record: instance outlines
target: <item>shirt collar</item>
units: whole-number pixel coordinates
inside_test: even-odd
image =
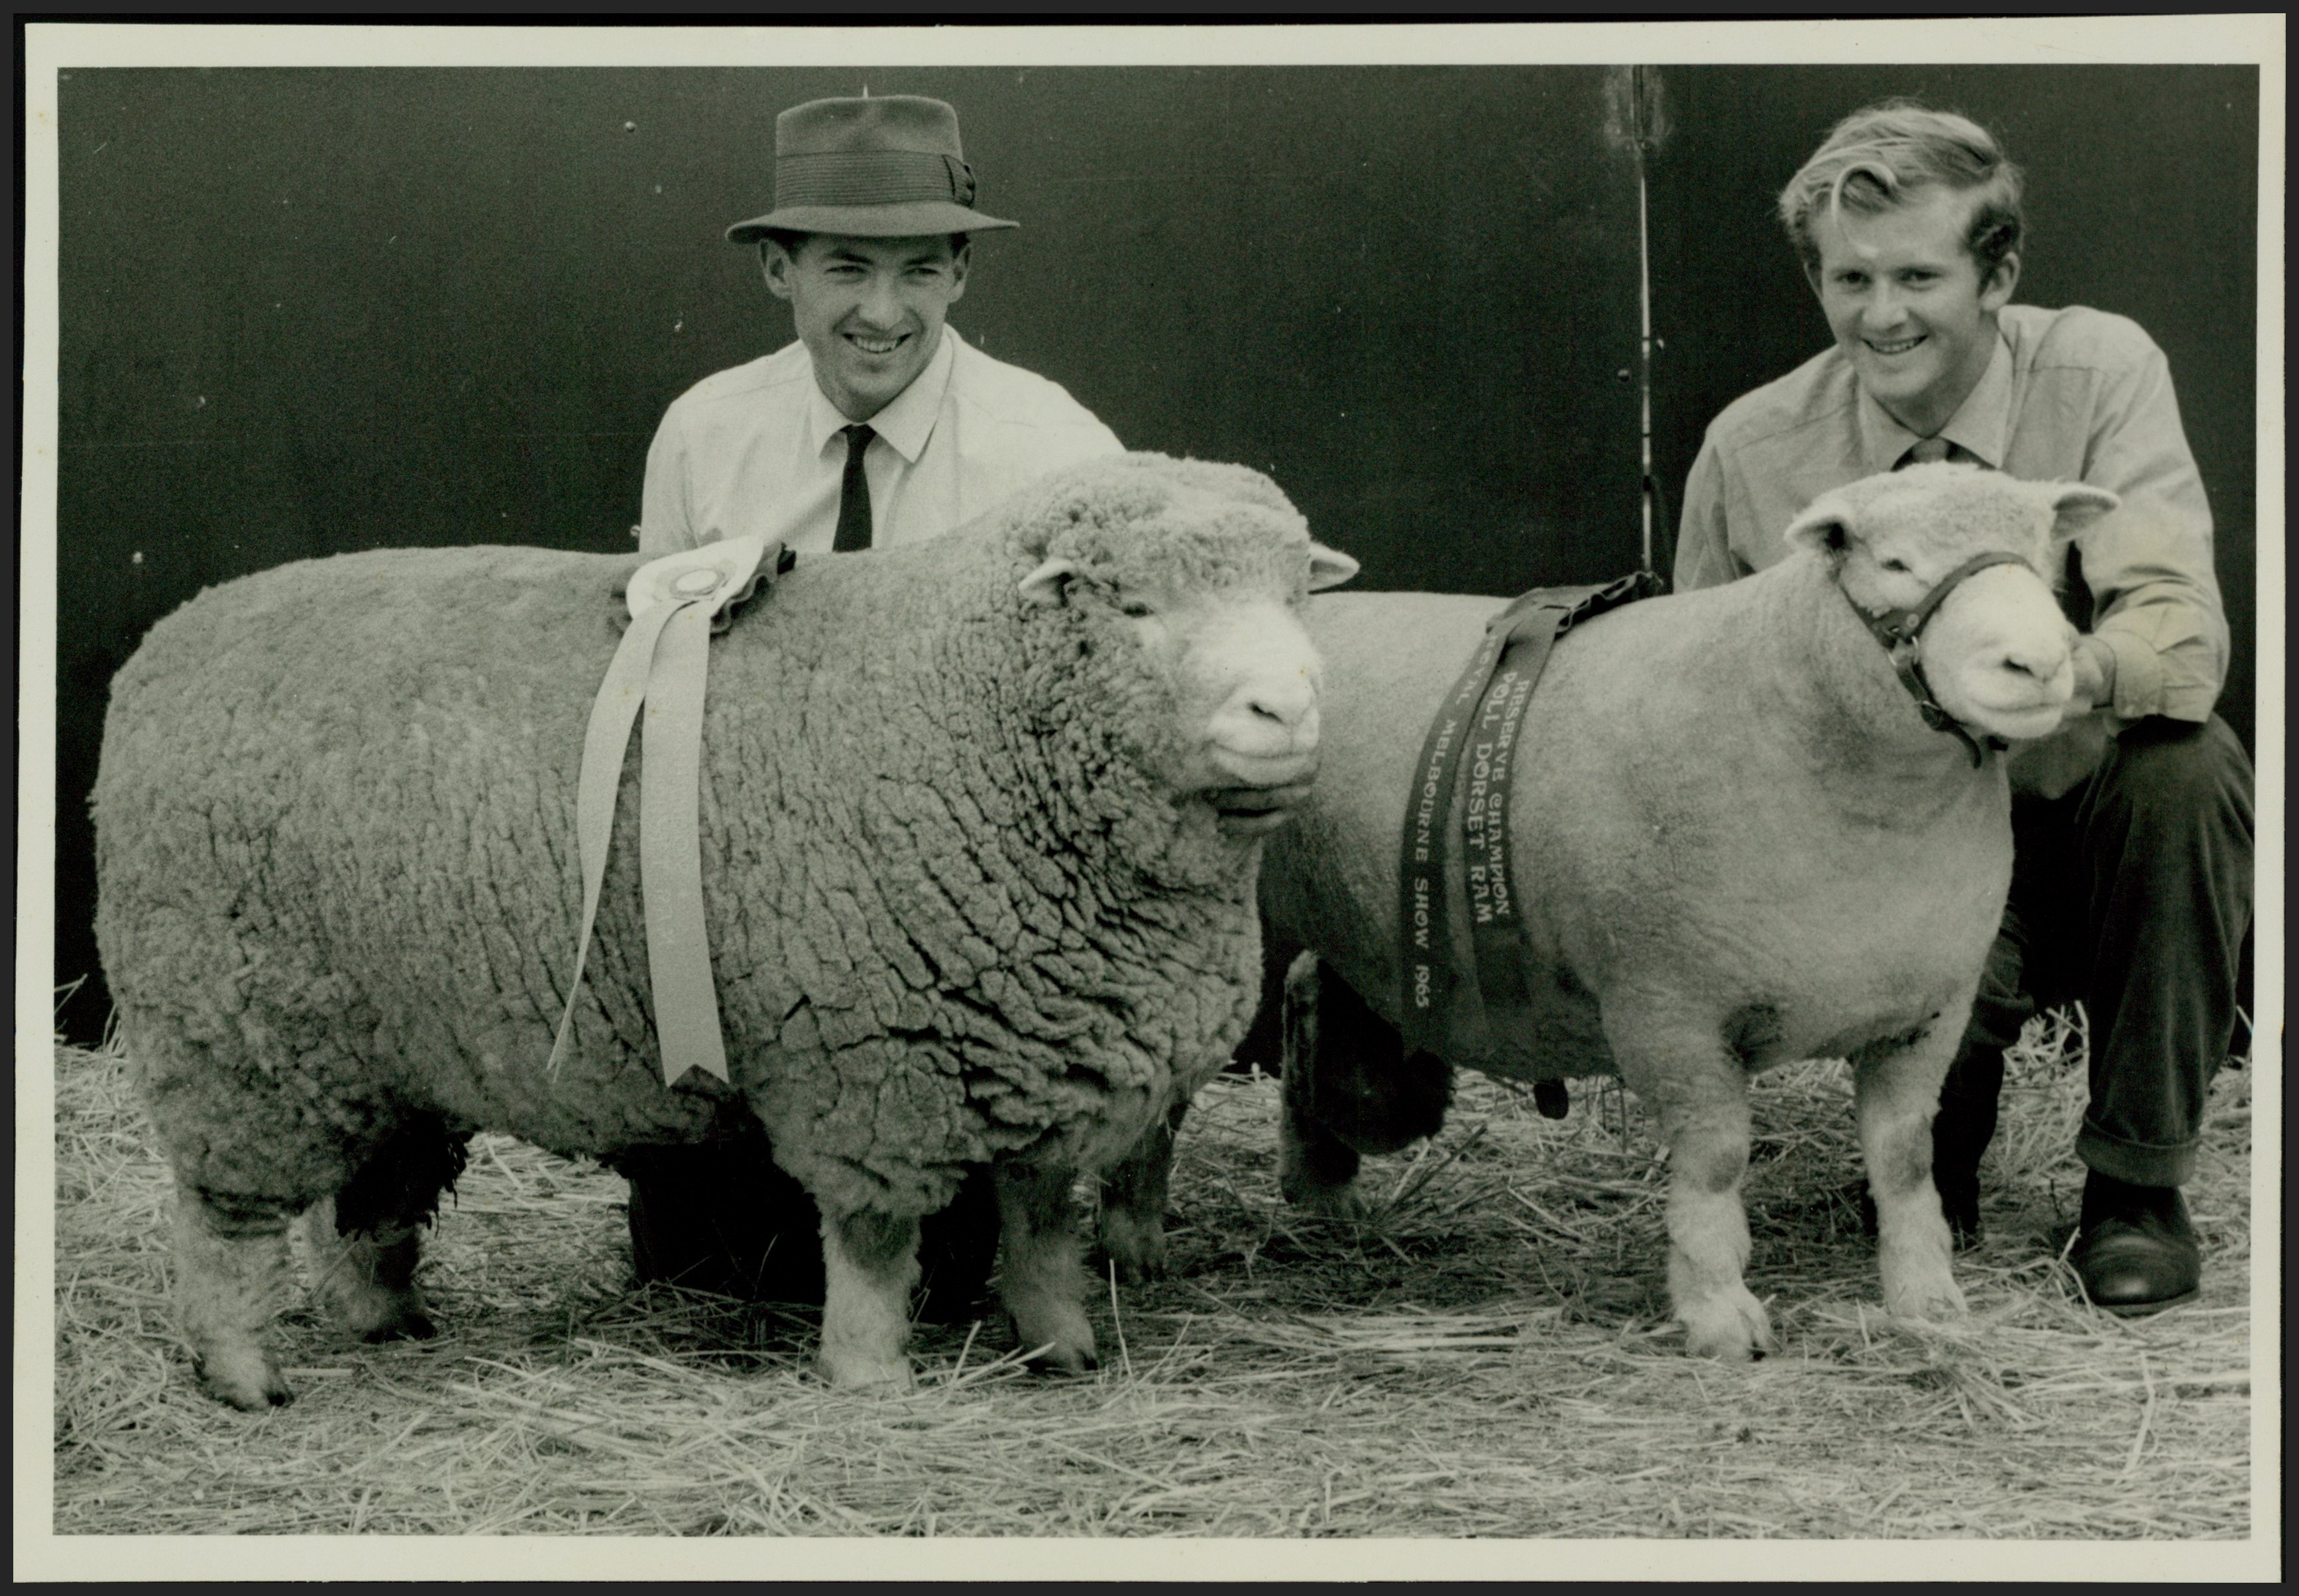
[[[1938,434],[1963,453],[1991,469],[2002,469],[2010,428],[2013,395],[2013,359],[2008,342],[1999,330],[1988,365],[1979,381]],[[1871,474],[1892,470],[1921,436],[1901,424],[1857,383],[1856,426],[1862,458]]]
[[[930,362],[898,396],[866,423],[908,462],[915,464],[931,437],[953,369],[959,338],[956,329],[945,324]],[[842,432],[852,422],[816,386],[812,389],[808,413],[808,439],[811,452],[818,456],[837,441],[842,448]]]

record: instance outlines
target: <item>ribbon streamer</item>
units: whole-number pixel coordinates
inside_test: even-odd
[[[595,922],[629,736],[643,706],[647,715],[640,786],[640,852],[642,895],[655,1023],[667,1086],[695,1068],[729,1083],[701,899],[699,818],[701,734],[710,631],[721,611],[786,567],[787,554],[761,536],[717,543],[654,560],[634,573],[626,592],[632,619],[607,669],[586,727],[577,804],[578,852],[585,881],[585,901],[573,976],[548,1065],[555,1074],[567,1048]]]

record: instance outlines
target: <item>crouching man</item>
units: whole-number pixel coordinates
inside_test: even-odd
[[[2021,176],[1986,131],[1963,118],[1896,102],[1857,112],[1838,124],[1781,194],[1779,211],[1820,302],[1834,346],[1727,407],[1709,428],[1686,486],[1675,580],[1683,590],[1736,579],[1785,555],[1781,530],[1816,495],[1859,478],[1924,460],[1963,461],[2028,479],[2082,481],[2121,495],[2126,507],[2078,536],[2069,559],[2063,603],[2078,630],[2076,693],[2060,732],[2013,756],[2015,869],[2006,915],[1934,1126],[1934,1177],[1960,1243],[1979,1235],[1978,1163],[1996,1128],[2004,1052],[2036,1009],[2081,998],[2089,1016],[2090,1100],[2076,1149],[2088,1169],[2072,1260],[2093,1302],[2115,1314],[2146,1314],[2193,1297],[2200,1284],[2200,1247],[2179,1189],[2193,1170],[2207,1084],[2231,1043],[2237,960],[2252,903],[2253,777],[2240,743],[2212,710],[2225,675],[2230,637],[2213,569],[2211,518],[2161,350],[2130,320],[2078,306],[2054,311],[2012,303],[2021,262]]]
[[[727,229],[730,242],[757,245],[768,293],[789,304],[798,339],[771,354],[705,378],[670,404],[647,455],[639,549],[652,556],[763,532],[800,554],[888,546],[937,536],[987,511],[1043,473],[1123,449],[1116,436],[1058,385],[975,350],[944,319],[967,284],[973,233],[1017,226],[973,210],[975,179],[961,154],[955,110],[928,97],[820,99],[784,112],[776,122],[774,210]],[[632,1153],[621,1164],[631,1183],[629,1217],[638,1275],[747,1298],[820,1301],[823,1259],[811,1198],[774,1164],[764,1131],[746,1117],[726,1143]],[[984,1170],[968,1181],[950,1209],[925,1221],[921,1251],[931,1315],[962,1315],[987,1277],[999,1232],[994,1198]]]

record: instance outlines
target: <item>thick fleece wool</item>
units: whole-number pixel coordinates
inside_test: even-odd
[[[1191,736],[1180,660],[1140,646],[1113,594],[1241,589],[1298,603],[1307,579],[1307,528],[1272,484],[1243,470],[1135,456],[1080,468],[947,538],[881,553],[805,559],[712,644],[701,809],[705,910],[734,1082],[662,1082],[650,1013],[636,865],[637,753],[631,757],[572,1049],[555,1078],[545,1068],[572,961],[582,894],[572,819],[585,716],[613,648],[631,560],[495,547],[383,552],[287,566],[212,590],[160,624],[115,681],[97,787],[100,943],[142,1092],[182,1181],[226,1208],[296,1209],[340,1187],[402,1123],[427,1114],[584,1155],[709,1136],[742,1094],[766,1121],[780,1159],[830,1207],[918,1215],[946,1203],[964,1168],[1021,1151],[1086,1168],[1106,1164],[1224,1058],[1247,1024],[1257,979],[1254,844],[1222,835],[1208,805],[1174,789]],[[1016,586],[1049,556],[1081,567],[1076,603],[1033,606]]]

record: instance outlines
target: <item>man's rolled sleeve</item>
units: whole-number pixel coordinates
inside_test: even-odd
[[[2078,536],[2084,578],[2096,602],[2092,633],[2112,651],[2117,664],[2111,711],[2122,721],[2154,715],[2196,722],[2208,719],[2225,678],[2231,640],[2213,565],[2212,522],[2203,485],[2187,445],[2164,356],[2150,343],[2142,358],[2129,363],[2102,395],[2101,417],[2084,479],[2121,495],[2124,506]]]
[[[1678,591],[1719,586],[1750,573],[1730,549],[1723,467],[1713,434],[1706,436],[1687,478],[1673,567],[1673,588]]]
[[[639,552],[651,557],[697,547],[701,542],[692,523],[688,495],[688,477],[685,442],[675,405],[664,417],[647,453],[643,488]]]

